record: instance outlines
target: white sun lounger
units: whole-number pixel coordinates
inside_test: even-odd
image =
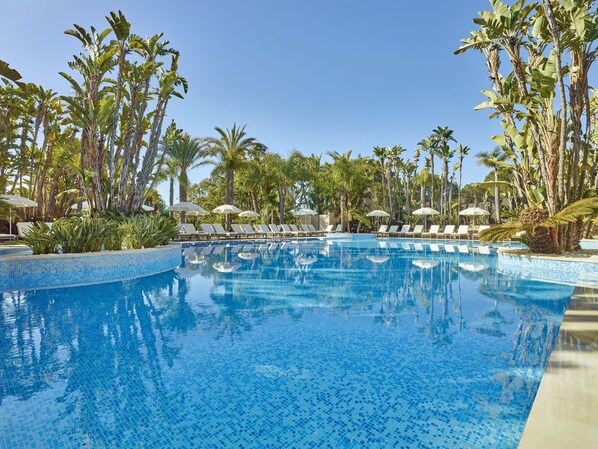
[[[454,231],[455,227],[454,225],[446,225],[443,231],[437,233],[437,237],[441,237],[446,238],[450,237]]]
[[[250,237],[245,230],[240,224],[231,224],[231,227],[234,233],[235,233],[241,238],[248,238]]]
[[[451,233],[451,237],[461,239],[462,237],[466,238],[468,237],[469,227],[468,225],[460,225],[457,230],[457,231]]]
[[[411,225],[407,224],[401,227],[400,231],[397,232],[397,233],[399,237],[404,236],[409,232],[410,232]]]
[[[437,236],[439,232],[439,225],[431,225],[429,231],[425,232],[422,233],[422,237],[428,237],[430,238],[434,236]]]
[[[405,235],[407,237],[414,237],[417,235],[421,236],[422,234],[423,229],[423,225],[416,225],[414,228],[414,230],[410,232],[406,232]]]

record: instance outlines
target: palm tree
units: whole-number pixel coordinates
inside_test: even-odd
[[[338,190],[340,198],[340,208],[341,228],[344,232],[346,228],[346,211],[348,191],[350,186],[352,173],[351,152],[351,149],[343,154],[341,154],[335,151],[327,153],[333,158],[332,171],[331,173],[334,184]]]
[[[442,190],[439,201],[440,209],[441,213],[446,214],[448,213],[447,194],[449,166],[449,161],[454,155],[454,151],[450,149],[449,144],[450,141],[456,142],[456,140],[453,136],[454,131],[447,126],[441,127],[439,126],[433,130],[433,138],[436,143],[436,154],[440,157],[443,162],[442,179]]]
[[[489,168],[493,170],[495,184],[494,188],[495,206],[495,214],[496,222],[500,224],[500,202],[498,180],[499,171],[507,157],[500,147],[496,147],[490,152],[481,152],[476,155],[479,164]]]
[[[167,153],[169,158],[170,164],[174,165],[178,174],[179,190],[179,201],[187,201],[187,190],[189,186],[188,171],[207,162],[203,159],[205,155],[206,144],[204,139],[192,138],[186,134],[182,139],[175,141],[169,148]]]
[[[434,158],[437,142],[433,136],[430,136],[424,139],[423,139],[417,144],[422,151],[428,152],[430,156],[428,160],[429,160],[429,168],[431,180],[431,194],[430,207],[434,206],[435,177],[434,164]],[[423,198],[422,201],[423,204]]]
[[[458,201],[458,210],[461,206],[461,198],[462,178],[463,162],[465,155],[466,157],[471,149],[467,146],[459,145],[456,147],[456,151],[459,157],[458,163],[459,177]]]
[[[213,158],[205,162],[214,165],[214,171],[220,171],[224,173],[225,179],[225,203],[232,204],[234,200],[234,191],[235,175],[236,171],[241,169],[247,162],[247,153],[253,148],[257,146],[263,147],[255,138],[247,137],[245,130],[246,125],[238,127],[235,123],[232,128],[224,130],[219,127],[214,128],[219,135],[219,138],[208,138],[207,141],[210,145],[206,154]],[[227,215],[227,226],[230,226],[230,215]]]

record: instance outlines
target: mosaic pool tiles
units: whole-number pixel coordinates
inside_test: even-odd
[[[48,288],[62,286],[81,285],[99,282],[108,282],[116,280],[121,280],[168,271],[181,264],[180,245],[171,245],[144,251],[135,250],[131,251],[109,251],[98,253],[51,255],[38,257],[30,256],[23,257],[19,256],[0,258],[0,291],[23,289]]]
[[[577,261],[572,261],[553,259],[547,259],[517,256],[505,254],[499,254],[497,261],[497,268],[504,273],[526,279],[540,279],[548,281],[561,282],[565,282],[574,285],[578,283],[589,286],[598,287],[598,260],[591,258],[587,262]]]
[[[422,252],[383,248],[376,244],[311,242],[280,244],[205,245],[185,249],[185,264],[178,270],[139,279],[96,286],[4,293],[0,306],[0,448],[94,447],[173,448],[516,448],[572,289],[566,286],[531,282],[502,275],[495,270],[496,257]]]

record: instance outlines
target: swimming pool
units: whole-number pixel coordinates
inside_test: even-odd
[[[3,293],[0,311],[0,448],[92,447],[179,448],[386,447],[409,448],[516,448],[573,287],[521,280],[497,273],[493,255],[437,251],[435,247],[404,247],[398,242],[336,239],[319,241],[204,244],[184,249],[183,265],[178,270],[128,281],[91,286]]]

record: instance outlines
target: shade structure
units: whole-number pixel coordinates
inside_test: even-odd
[[[228,214],[237,214],[242,213],[240,209],[232,205],[225,204],[217,207],[212,211],[213,213]]]
[[[245,217],[254,218],[260,217],[260,214],[252,210],[247,210],[239,213],[240,218],[241,217]]]
[[[317,215],[317,212],[311,209],[307,208],[301,208],[303,209],[299,209],[292,212],[293,215],[298,216],[310,216]]]
[[[154,207],[152,206],[148,206],[150,205],[143,204],[141,207],[142,210],[145,211],[154,211]]]
[[[438,215],[439,211],[436,210],[431,208],[426,207],[415,210],[411,213],[414,215],[423,216]]]
[[[206,210],[199,206],[193,203],[189,202],[180,202],[168,207],[169,212],[190,212],[198,214],[209,214]]]
[[[374,210],[365,215],[368,217],[382,217],[386,218],[390,217],[390,214],[382,210]]]
[[[38,205],[35,201],[16,195],[3,194],[5,195],[0,195],[0,199],[8,204],[12,208],[22,208],[35,207]]]
[[[419,267],[419,268],[426,269],[430,269],[440,264],[439,263],[438,261],[428,260],[414,260],[413,259],[412,264]]]
[[[17,195],[3,194],[5,195],[0,195],[0,199],[9,205],[9,233],[12,234],[12,208],[23,208],[36,207],[38,204],[34,201]]]
[[[477,207],[472,207],[463,210],[459,212],[459,215],[464,216],[479,216],[490,215],[490,212],[484,209]]]

